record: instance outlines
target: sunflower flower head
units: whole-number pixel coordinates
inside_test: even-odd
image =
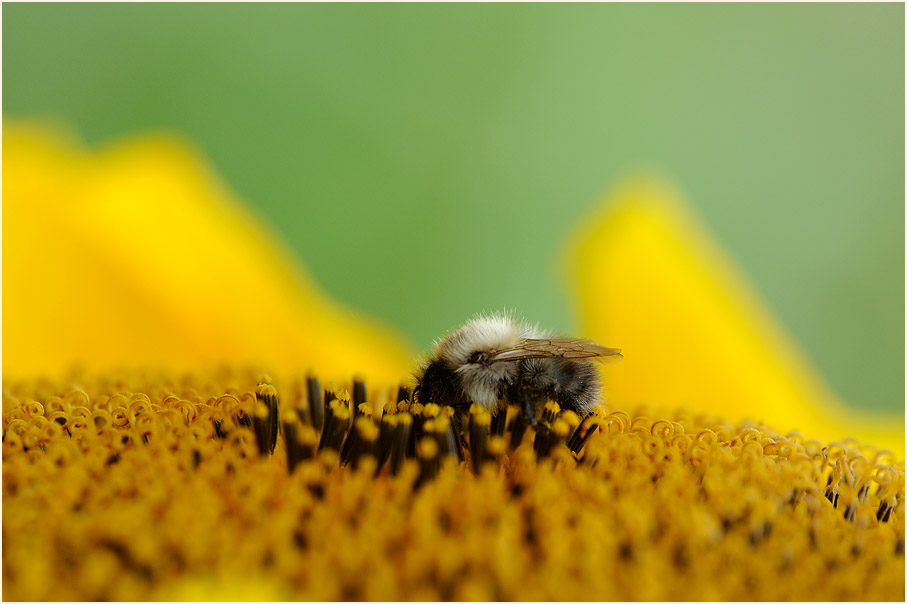
[[[516,408],[498,412],[417,402],[403,377],[413,356],[407,345],[377,325],[335,307],[291,264],[266,230],[236,204],[184,144],[161,138],[137,139],[92,154],[46,130],[4,125],[4,365],[2,409],[3,583],[10,600],[904,600],[904,433],[894,429],[859,432],[871,438],[842,438],[842,416],[774,329],[766,329],[743,287],[722,288],[711,249],[674,218],[670,194],[648,188],[628,190],[581,239],[577,268],[586,335],[622,346],[629,360],[606,375],[608,405],[582,416],[548,402],[533,425]],[[712,365],[670,374],[662,336],[693,326],[710,336],[706,348],[724,351]],[[788,364],[759,360],[766,349],[786,351]],[[632,254],[606,257],[606,242]],[[655,299],[677,312],[659,314]]]
[[[383,401],[387,388],[366,390],[362,381],[339,384],[322,399],[324,424],[314,427],[308,376],[259,383],[255,370],[223,369],[211,374],[175,375],[144,373],[78,377],[78,382],[26,381],[5,383],[3,411],[4,582],[12,599],[184,599],[188,598],[353,600],[871,599],[902,599],[904,564],[904,464],[891,454],[856,442],[822,443],[794,433],[781,435],[762,425],[717,423],[703,416],[654,417],[644,411],[598,410],[583,420],[550,404],[536,426],[522,427],[514,410],[494,416],[474,406],[470,411]],[[355,410],[349,393],[358,383],[369,401]]]

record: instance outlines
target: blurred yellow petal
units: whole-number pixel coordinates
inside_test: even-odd
[[[263,363],[277,372],[316,368],[323,376],[345,376],[352,368],[378,380],[396,383],[410,368],[412,349],[393,332],[342,308],[321,292],[276,236],[236,200],[189,144],[167,135],[139,136],[94,152],[87,151],[54,129],[4,122],[3,141],[3,377],[61,372],[75,362],[88,369],[146,365],[182,369],[202,363]],[[337,246],[343,245],[342,229],[338,229]],[[334,225],[318,225],[314,228],[338,228]]]
[[[680,406],[735,422],[751,419],[783,432],[797,429],[805,436],[827,442],[852,437],[904,455],[904,416],[863,412],[839,402],[722,251],[696,223],[675,191],[663,184],[639,180],[614,192],[577,238],[577,244],[569,254],[583,334],[609,346],[622,348],[625,360],[607,371],[607,399],[617,405]]]

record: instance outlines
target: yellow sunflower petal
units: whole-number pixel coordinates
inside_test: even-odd
[[[684,407],[732,421],[754,420],[780,431],[799,430],[806,438],[817,438],[827,442],[852,437],[904,454],[904,417],[860,411],[842,404],[819,377],[734,266],[685,209],[679,195],[666,185],[641,180],[615,191],[579,235],[569,257],[573,284],[577,287],[582,333],[606,345],[623,349],[624,362],[607,369],[607,400],[618,405],[645,404]]]
[[[353,367],[378,380],[394,383],[406,374],[412,359],[410,346],[389,330],[343,309],[322,293],[272,232],[236,200],[189,144],[172,137],[155,135],[134,138],[96,152],[84,150],[57,130],[4,122],[3,141],[3,368],[5,377],[66,370],[74,361],[91,370],[123,365],[155,365],[177,369],[201,363],[263,363],[277,371],[317,368],[322,375],[332,376]],[[338,229],[337,247],[343,245],[343,231]]]

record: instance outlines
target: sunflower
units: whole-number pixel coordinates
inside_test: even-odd
[[[624,348],[626,362],[607,369],[608,405],[583,418],[550,402],[534,427],[513,410],[493,416],[478,408],[459,410],[414,402],[404,382],[414,354],[402,338],[327,299],[263,224],[234,199],[187,143],[172,138],[143,136],[97,152],[84,150],[54,129],[4,123],[4,202],[3,576],[7,599],[50,600],[440,600],[790,599],[904,600],[904,431],[883,418],[850,410],[831,395],[726,260],[695,226],[672,189],[646,181],[616,190],[569,253],[584,335]]]

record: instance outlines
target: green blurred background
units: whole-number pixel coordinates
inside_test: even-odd
[[[3,114],[9,117],[51,117],[71,123],[92,145],[148,129],[179,131],[201,147],[230,186],[283,234],[319,281],[336,298],[396,325],[421,347],[477,311],[509,307],[552,328],[570,332],[572,324],[559,255],[573,228],[608,187],[638,170],[655,170],[679,183],[703,221],[758,288],[783,323],[843,398],[879,410],[904,409],[904,4],[561,4],[396,4],[8,4],[3,5]]]

